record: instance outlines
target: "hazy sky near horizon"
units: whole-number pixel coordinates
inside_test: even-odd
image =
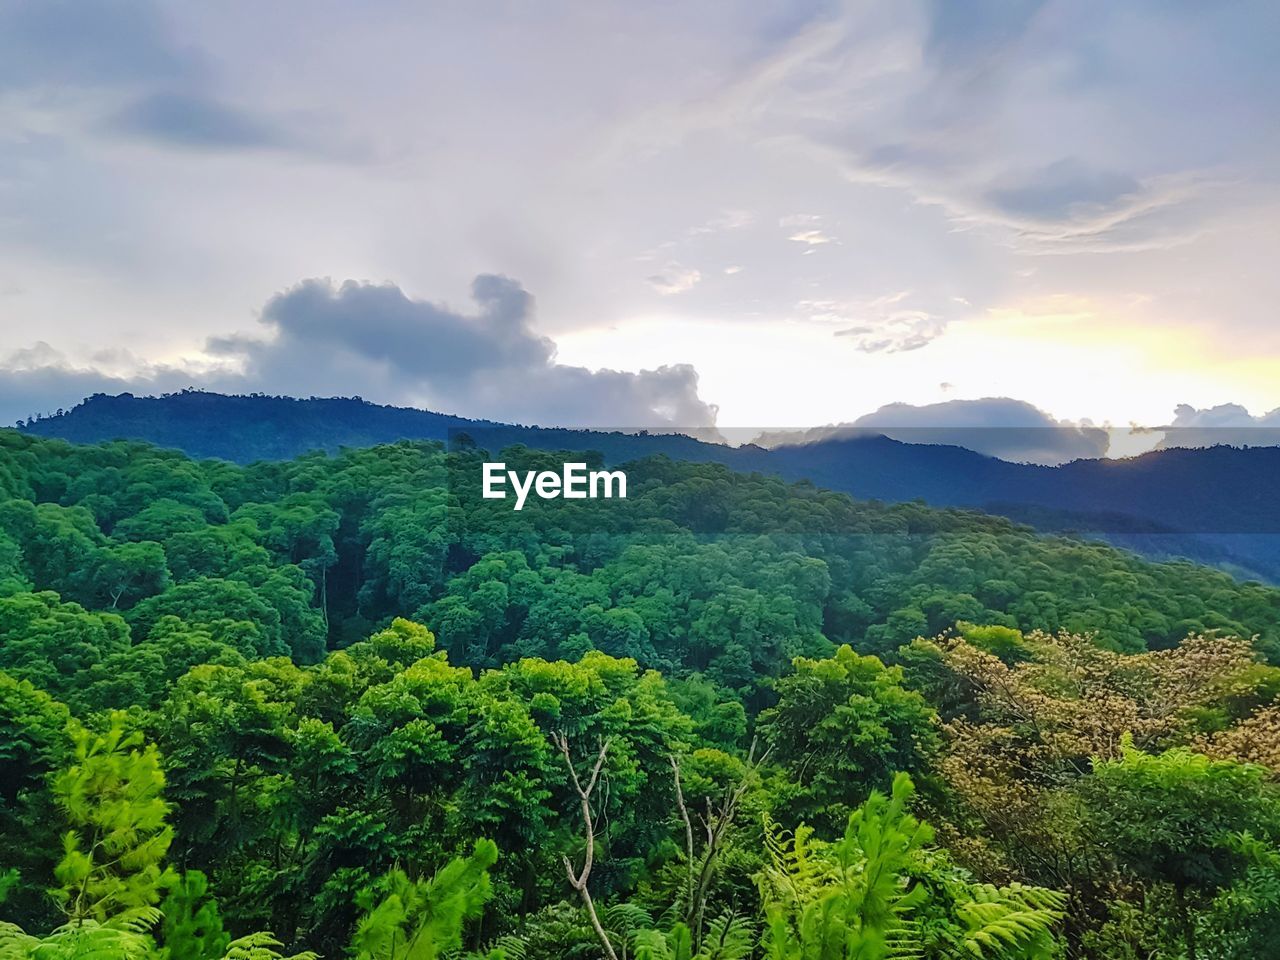
[[[791,427],[854,420],[890,403],[927,405],[942,426],[961,401],[1011,396],[1064,421],[1164,423],[1243,423],[1280,405],[1280,54],[1280,5],[1269,2],[725,2],[585,3],[89,2],[0,0],[0,420],[67,405],[94,389],[166,390],[189,384],[299,394],[341,394],[520,421]],[[1010,405],[966,405],[963,418],[1005,424]]]

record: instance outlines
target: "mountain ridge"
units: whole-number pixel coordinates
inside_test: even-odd
[[[1239,575],[1280,580],[1280,447],[1222,447],[1159,450],[1117,460],[1079,459],[1057,466],[1015,463],[957,446],[903,442],[880,435],[839,437],[771,448],[710,443],[680,434],[648,432],[627,433],[501,423],[412,408],[373,404],[360,398],[302,398],[222,394],[193,390],[156,397],[96,394],[67,411],[19,425],[25,432],[84,443],[127,438],[180,449],[192,456],[240,461],[289,459],[305,453],[412,440],[471,443],[495,453],[516,443],[543,450],[595,450],[612,464],[657,454],[813,483],[862,498],[899,502],[919,499],[932,505],[973,508],[1010,517],[1046,531],[1097,535],[1150,556],[1181,557],[1226,567]]]

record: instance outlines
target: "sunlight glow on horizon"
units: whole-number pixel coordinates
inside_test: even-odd
[[[700,372],[700,394],[720,407],[719,426],[727,428],[800,428],[851,421],[890,402],[925,404],[949,400],[1009,396],[1029,402],[1060,419],[1097,425],[1155,427],[1169,423],[1179,402],[1203,406],[1236,401],[1262,414],[1280,378],[1280,359],[1262,356],[1242,360],[1231,356],[1200,331],[1127,320],[1078,299],[1064,298],[989,311],[985,316],[951,325],[939,338],[914,351],[872,354],[858,351],[833,336],[830,327],[803,322],[735,324],[670,315],[641,317],[601,327],[561,334],[557,339],[559,360],[592,368],[648,369],[668,363],[691,362]]]

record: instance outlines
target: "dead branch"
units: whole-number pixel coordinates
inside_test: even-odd
[[[747,759],[745,772],[736,784],[726,788],[719,802],[714,804],[710,796],[706,798],[706,815],[700,815],[705,837],[701,858],[695,857],[693,828],[683,793],[678,760],[674,755],[669,758],[673,768],[678,809],[685,826],[689,869],[689,904],[687,922],[692,932],[695,949],[701,945],[707,898],[714,873],[713,868],[736,817],[740,802],[756,779],[760,767],[768,756],[769,750],[757,760],[755,756],[757,743],[753,740]]]
[[[619,960],[616,951],[598,916],[588,886],[590,875],[594,862],[594,845],[595,827],[594,816],[591,809],[591,797],[598,783],[607,755],[610,744],[609,738],[602,740],[597,757],[585,787],[583,786],[573,763],[567,736],[562,733],[553,733],[550,738],[559,749],[569,773],[570,779],[579,799],[583,824],[585,848],[582,866],[577,871],[568,855],[562,858],[570,886],[579,893],[593,928],[605,951],[608,960]]]

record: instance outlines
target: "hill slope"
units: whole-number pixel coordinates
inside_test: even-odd
[[[477,446],[495,452],[515,443],[539,449],[597,450],[613,463],[655,454],[802,480],[861,497],[899,502],[921,499],[933,505],[972,507],[1014,518],[1043,530],[1090,533],[1154,557],[1182,556],[1228,568],[1239,574],[1280,581],[1280,447],[1166,450],[1124,460],[1080,460],[1057,467],[1009,463],[958,447],[903,443],[883,437],[844,438],[767,450],[752,446],[733,448],[681,436],[610,433],[501,424],[422,410],[375,405],[361,400],[222,395],[194,391],[157,398],[94,395],[68,412],[25,425],[26,432],[84,443],[116,438],[140,439],[200,457],[215,457],[245,463],[260,459],[287,459],[307,451],[369,446],[404,439],[459,440],[464,432]]]

